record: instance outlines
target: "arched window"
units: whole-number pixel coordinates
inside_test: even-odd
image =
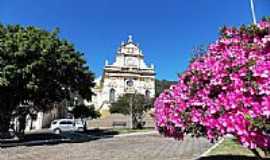
[[[146,98],[150,98],[150,91],[148,90],[145,91],[145,96]]]
[[[112,102],[110,103],[115,102],[115,89],[111,88],[113,89],[110,89],[109,100],[109,102]]]

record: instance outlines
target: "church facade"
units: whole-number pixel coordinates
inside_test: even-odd
[[[109,110],[111,103],[117,101],[118,97],[128,93],[136,94],[140,94],[153,98],[155,95],[155,70],[153,64],[147,65],[144,61],[144,56],[141,49],[139,47],[132,39],[130,35],[127,42],[122,42],[120,47],[118,49],[116,54],[115,63],[110,64],[106,59],[102,77],[96,80],[96,85],[94,91],[96,95],[92,98],[92,102],[95,106],[96,109],[101,111],[105,110]]]

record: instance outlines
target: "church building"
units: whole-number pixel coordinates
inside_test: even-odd
[[[94,91],[96,95],[92,97],[92,102],[97,110],[104,111],[108,111],[111,103],[117,101],[118,97],[128,93],[138,94],[142,94],[151,98],[155,96],[155,72],[153,63],[149,67],[144,61],[144,56],[141,49],[139,47],[132,39],[132,36],[129,36],[127,42],[122,42],[120,47],[118,49],[116,54],[115,63],[110,64],[106,59],[102,77],[96,80],[96,85]]]

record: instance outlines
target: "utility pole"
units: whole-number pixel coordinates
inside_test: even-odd
[[[130,127],[132,130],[134,125],[133,122],[133,117],[134,117],[133,113],[133,109],[134,105],[133,107],[134,104],[133,104],[136,97],[137,91],[136,93],[136,89],[135,92],[131,94],[130,95],[129,103],[130,111],[130,120],[131,118],[130,123]]]
[[[251,10],[252,15],[253,23],[256,24],[256,16],[255,11],[254,0],[250,0],[250,4]]]
[[[133,96],[131,93],[130,98],[129,106],[130,108],[130,128],[133,129]]]

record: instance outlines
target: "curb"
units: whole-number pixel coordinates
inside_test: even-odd
[[[210,152],[221,144],[225,139],[226,138],[221,138],[221,139],[207,150],[196,158],[192,160],[198,160],[203,157],[206,157]]]
[[[144,132],[139,132],[131,133],[121,134],[113,136],[114,137],[124,137],[131,136],[146,135],[156,134],[159,132],[155,131],[148,131]]]

